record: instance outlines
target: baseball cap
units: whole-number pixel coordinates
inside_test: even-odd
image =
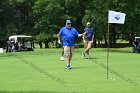
[[[71,21],[70,20],[66,20],[66,24],[70,24],[69,23],[71,24]]]

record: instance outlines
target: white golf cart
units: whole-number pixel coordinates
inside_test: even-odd
[[[8,47],[7,48],[8,52],[21,51],[33,51],[33,41],[32,36],[20,35],[13,35],[15,36],[10,36],[8,42],[7,40]]]

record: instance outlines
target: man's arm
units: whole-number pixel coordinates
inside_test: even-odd
[[[78,34],[78,37],[84,37],[86,33],[85,31],[84,33],[80,34]]]
[[[58,33],[57,35],[55,34],[54,33],[53,37],[60,39],[60,35]]]
[[[78,34],[78,37],[82,37],[84,35],[82,34]]]
[[[54,33],[53,37],[58,38],[58,43],[60,44],[61,43],[60,36],[58,33],[57,35],[55,34]]]
[[[58,42],[60,44],[61,44],[60,35],[57,34]]]
[[[53,35],[54,38],[58,38],[56,34]]]

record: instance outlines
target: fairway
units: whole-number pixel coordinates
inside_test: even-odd
[[[35,51],[29,52],[22,52],[8,53],[0,54],[0,93],[55,93],[138,93],[140,90],[140,54],[137,54],[131,53],[131,48],[124,48],[110,49],[109,60],[109,79],[107,79],[106,72],[107,49],[106,49],[94,48],[96,49],[91,49],[91,59],[82,59],[81,57],[82,49],[76,49],[75,52],[71,65],[72,69],[70,70],[65,69],[65,62],[60,60],[61,53],[61,49],[35,49]]]

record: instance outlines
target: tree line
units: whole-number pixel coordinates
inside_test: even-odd
[[[138,0],[1,0],[0,3],[0,47],[4,47],[9,36],[18,34],[30,35],[34,36],[35,41],[40,44],[44,43],[46,48],[50,47],[49,46],[48,43],[54,41],[55,39],[51,36],[54,34],[58,33],[58,32],[62,26],[65,26],[65,20],[68,19],[72,20],[72,26],[76,28],[79,32],[80,33],[82,33],[86,22],[88,21],[91,22],[93,27],[94,27],[95,33],[95,45],[100,45],[103,40],[105,43],[105,47],[107,46],[107,42],[108,20],[108,10],[112,10],[120,12],[126,13],[126,20],[124,25],[110,24],[110,47],[115,47],[117,39],[126,40],[131,44],[135,36],[140,36],[140,1]]]

